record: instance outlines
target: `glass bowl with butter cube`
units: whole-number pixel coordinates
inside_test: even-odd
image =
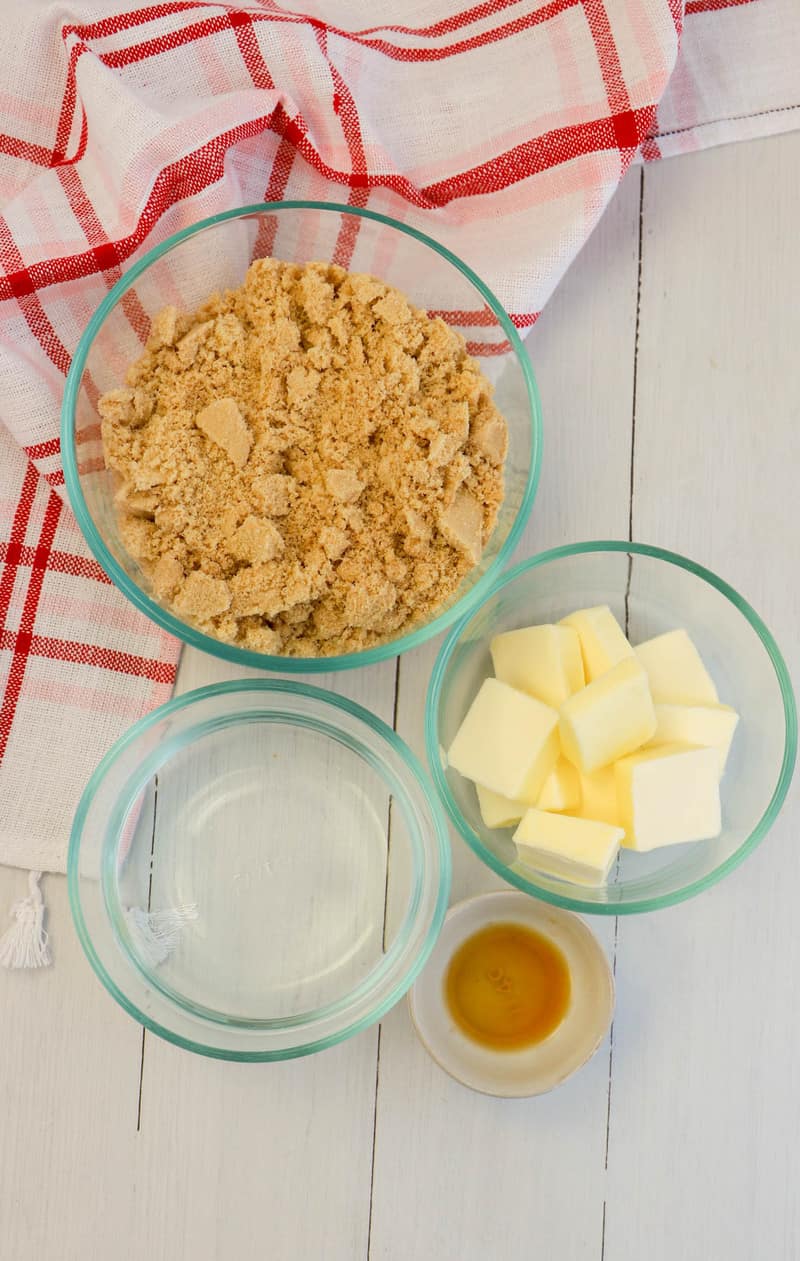
[[[756,612],[723,580],[688,559],[655,547],[620,541],[599,541],[560,547],[520,564],[499,580],[481,606],[457,625],[441,649],[430,681],[426,718],[427,751],[436,784],[453,823],[479,857],[510,884],[548,902],[582,912],[612,914],[643,912],[674,904],[708,888],[743,861],[767,833],[783,803],[793,772],[797,739],[796,708],[787,669],[773,637]]]

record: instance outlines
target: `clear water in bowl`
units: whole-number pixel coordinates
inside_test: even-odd
[[[140,720],[109,752],[88,783],[75,816],[68,861],[68,887],[75,926],[90,962],[107,988],[130,1014],[170,1041],[208,1055],[239,1060],[272,1060],[310,1053],[340,1041],[377,1020],[404,994],[428,956],[444,916],[451,879],[446,822],[424,770],[406,745],[381,720],[351,701],[303,684],[254,678],[219,684],[180,696]]]
[[[339,1001],[361,983],[382,957],[390,802],[387,785],[358,753],[321,732],[266,720],[192,736],[166,759],[146,788],[130,859],[123,861],[110,895],[125,911],[176,912],[181,925],[176,946],[155,972],[149,965],[149,944],[127,915],[125,946],[168,995],[219,1019],[278,1020]],[[405,827],[399,814],[393,825]]]

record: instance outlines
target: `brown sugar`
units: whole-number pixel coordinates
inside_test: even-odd
[[[126,388],[112,390],[99,401],[106,463],[119,477],[116,501],[122,539],[161,602],[208,634],[260,652],[310,657],[361,650],[396,636],[435,615],[479,558],[494,526],[502,499],[507,430],[487,381],[456,331],[411,306],[403,295],[372,277],[318,263],[302,267],[264,258],[252,264],[240,289],[213,296],[191,317],[168,307],[155,318],[145,352],[128,370]]]

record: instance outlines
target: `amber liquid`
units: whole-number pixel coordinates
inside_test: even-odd
[[[514,923],[497,923],[485,927],[463,942],[451,959],[445,978],[445,996],[448,1009],[457,1026],[473,1041],[495,1050],[514,1050],[533,1045],[543,1040],[558,1027],[568,1010],[572,980],[566,958],[554,943],[539,933]]]

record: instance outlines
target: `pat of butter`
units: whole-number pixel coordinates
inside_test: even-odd
[[[625,659],[565,702],[560,711],[559,726],[563,755],[581,771],[589,775],[637,749],[652,737],[656,729],[656,718],[646,674],[634,656]]]
[[[684,629],[678,629],[653,638],[637,646],[635,651],[648,676],[652,696],[655,703],[691,705],[715,705],[718,701],[718,695],[713,681],[708,673],[692,640]]]
[[[524,816],[513,837],[520,862],[537,870],[574,883],[594,887],[601,887],[606,881],[624,834],[622,829],[604,823],[531,809]]]
[[[493,638],[490,647],[496,677],[512,686],[533,696],[556,709],[571,695],[585,685],[584,672],[579,639],[576,631],[568,626],[538,625],[503,633]]]
[[[511,800],[477,784],[476,789],[481,816],[486,826],[491,829],[515,826],[520,820],[528,807],[523,803]]]
[[[577,809],[581,802],[581,794],[578,771],[565,758],[561,757],[546,781],[536,804],[539,810],[557,812]]]
[[[721,811],[719,789],[719,755],[717,750],[675,743],[645,750],[620,760],[615,767],[620,814],[626,833],[625,846],[645,852],[666,845],[714,838],[721,832]]]
[[[729,706],[690,706],[670,704],[655,704],[657,727],[651,745],[660,745],[677,742],[702,747],[712,747],[716,749],[719,757],[719,773],[721,777],[724,772],[734,733],[739,720],[738,714]]]
[[[590,774],[579,773],[579,781],[581,796],[580,806],[577,813],[580,817],[604,822],[621,827],[621,822],[617,798],[616,778],[613,765]]]
[[[621,661],[633,656],[633,649],[608,605],[579,610],[562,619],[560,625],[573,628],[578,634],[583,661],[586,682],[591,683]]]
[[[559,748],[557,711],[493,678],[486,678],[472,703],[448,751],[449,764],[467,778],[504,797],[531,805],[537,800],[545,781],[556,764]]]

